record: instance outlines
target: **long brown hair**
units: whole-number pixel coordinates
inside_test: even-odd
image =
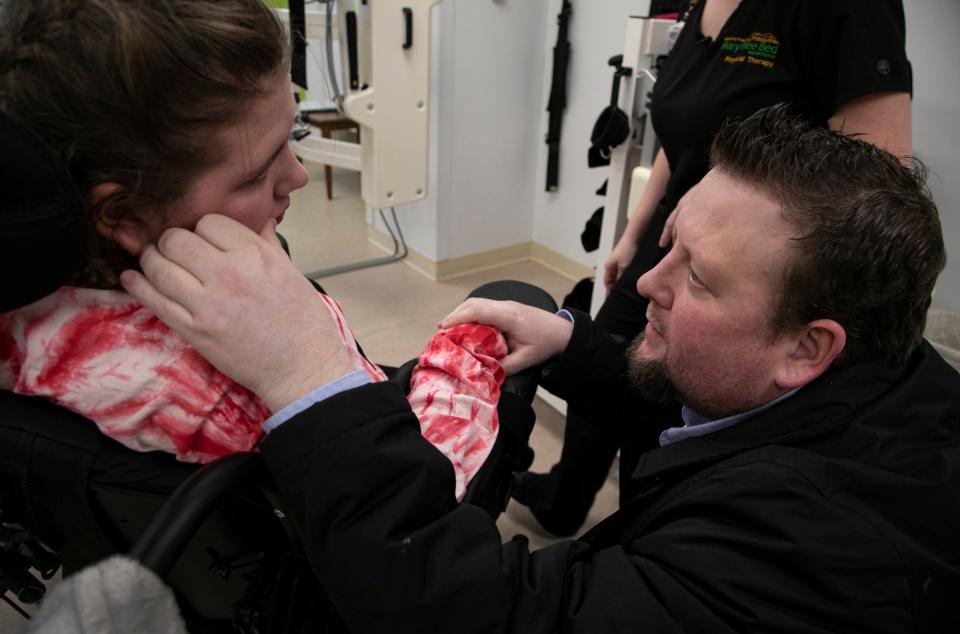
[[[81,194],[101,182],[117,183],[121,187],[109,197],[110,222],[146,211],[164,214],[186,191],[199,171],[222,159],[209,141],[222,128],[236,123],[262,89],[263,81],[289,65],[288,42],[285,31],[276,14],[259,0],[9,0],[0,5],[0,110],[37,133],[64,166]],[[98,237],[92,226],[106,204],[89,210],[90,261],[81,284],[108,287],[116,283],[108,273],[128,263],[118,263],[118,247]]]

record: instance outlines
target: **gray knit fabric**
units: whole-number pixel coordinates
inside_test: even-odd
[[[62,633],[105,634],[135,633],[140,634],[183,634],[187,632],[172,593],[154,573],[131,559],[118,555],[86,568],[56,584],[33,616],[27,629],[28,634],[58,634]]]

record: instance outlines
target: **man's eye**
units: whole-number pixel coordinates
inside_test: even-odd
[[[692,284],[699,287],[703,287],[704,285],[693,269],[691,268],[689,272],[689,279]]]

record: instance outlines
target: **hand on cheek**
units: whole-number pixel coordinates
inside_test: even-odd
[[[209,215],[201,219],[194,232],[174,228],[164,232],[156,246],[145,249],[141,258],[142,274],[127,270],[120,278],[126,290],[155,313],[221,371],[259,396],[273,412],[320,386],[355,369],[330,312],[313,286],[296,270],[276,239],[274,221],[269,221],[259,235],[225,216]]]

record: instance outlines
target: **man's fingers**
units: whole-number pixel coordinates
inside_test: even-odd
[[[439,322],[438,327],[444,329],[463,323],[475,323],[473,316],[475,312],[474,308],[475,302],[469,298],[458,306]]]
[[[277,223],[273,218],[269,219],[260,232],[260,236],[271,245],[271,247],[279,251],[283,251],[283,248],[276,231]]]
[[[505,376],[509,377],[523,370],[530,366],[523,365],[523,354],[511,353],[499,360],[499,363],[504,372]]]
[[[507,355],[498,361],[506,376],[511,376],[538,364],[541,361],[535,357],[533,350],[529,347],[523,347],[512,351]]]
[[[190,312],[183,306],[167,297],[155,288],[146,277],[137,271],[127,270],[120,275],[120,280],[123,287],[131,296],[146,307],[166,323],[176,330],[192,328],[194,321]]]
[[[157,242],[156,250],[163,259],[174,264],[200,282],[208,280],[212,277],[214,265],[222,251],[203,238],[185,229],[179,228],[170,228],[163,233]],[[141,266],[148,277],[157,285],[157,280],[152,277],[152,272],[144,268],[144,258],[142,253],[141,258]],[[148,253],[145,248],[144,254]]]
[[[479,298],[470,298],[459,306],[440,322],[439,327],[443,329],[465,323],[477,323],[496,327],[502,330],[506,330],[510,302],[499,301]]]
[[[209,214],[202,217],[198,222],[194,230],[196,234],[202,237],[210,244],[223,251],[230,250],[241,246],[256,238],[256,234],[246,226],[229,217],[218,214]]]
[[[165,296],[172,296],[188,301],[202,289],[202,282],[194,273],[186,269],[162,253],[159,248],[152,245],[146,245],[140,257],[140,265],[144,275],[149,281],[152,287]],[[183,259],[184,251],[175,249],[181,261],[187,261],[193,266],[197,266],[199,259]]]

